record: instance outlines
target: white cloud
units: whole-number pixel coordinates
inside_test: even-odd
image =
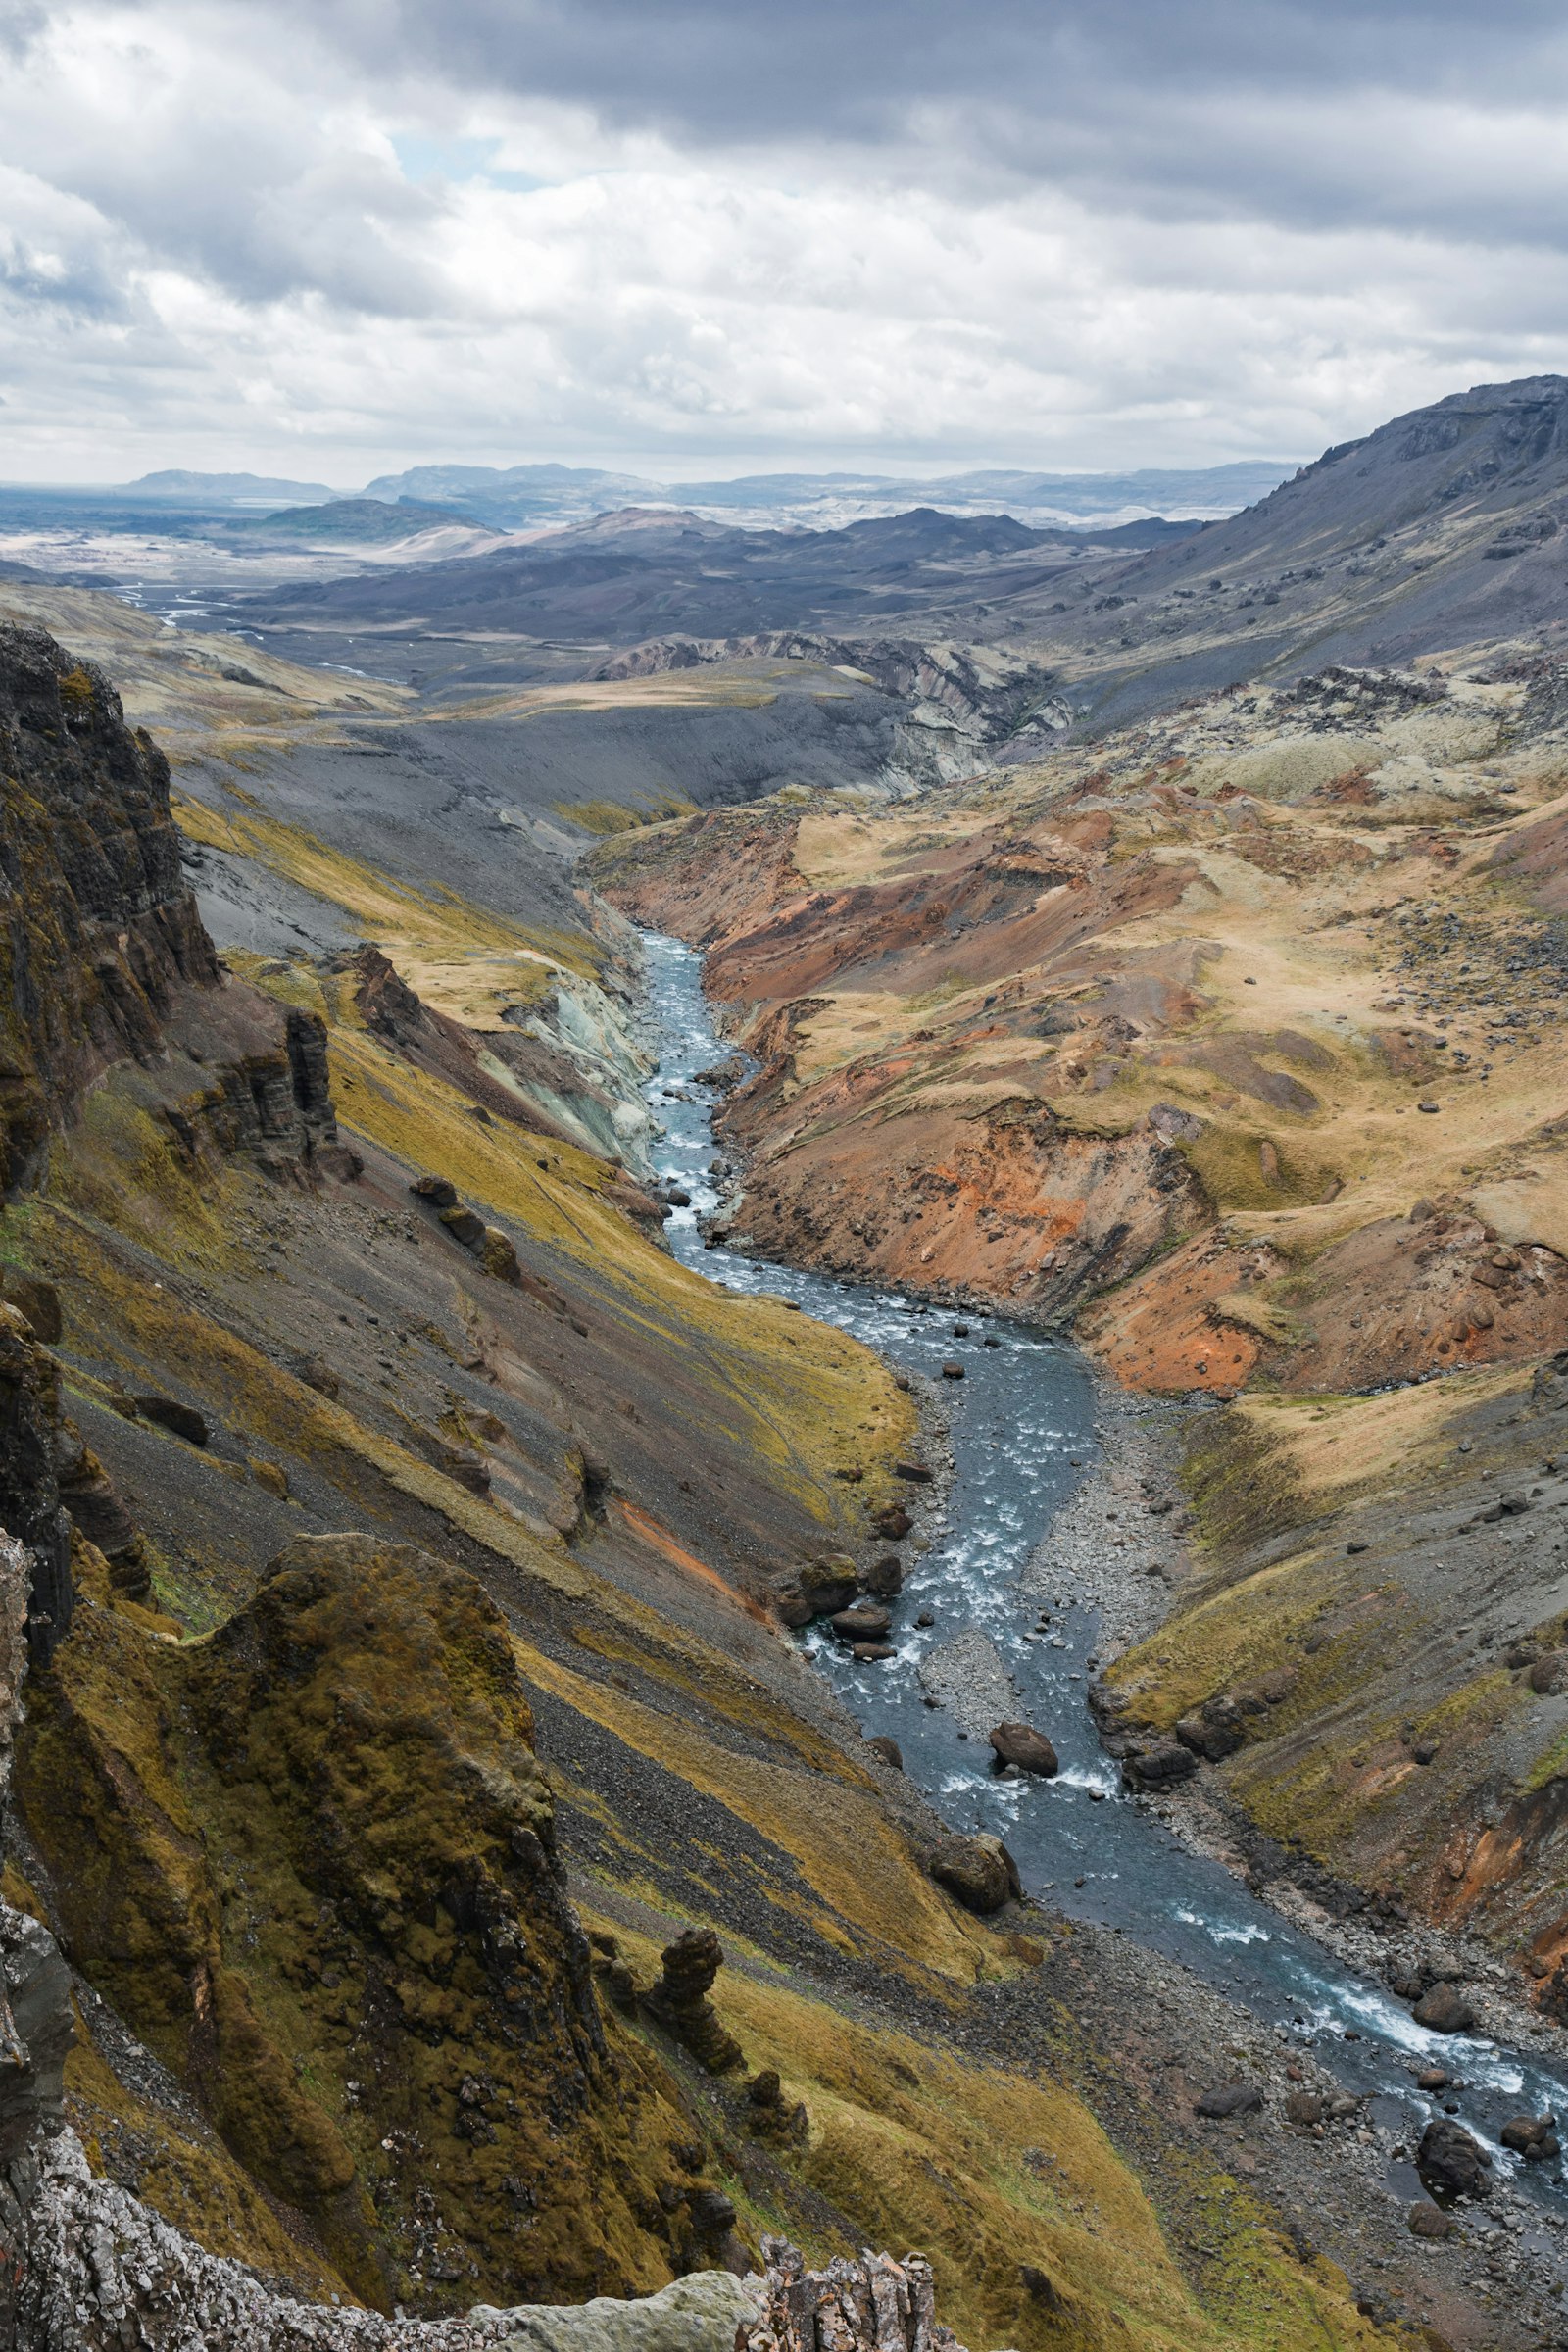
[[[688,473],[766,465],[1029,463],[1094,466],[1301,455],[1471,381],[1568,366],[1567,173],[1548,26],[1530,76],[1460,68],[1464,18],[1429,10],[1434,36],[1398,95],[1351,11],[1337,58],[1290,76],[1294,12],[1257,8],[1227,49],[1225,9],[1188,20],[1204,39],[1137,50],[1114,6],[1072,40],[1036,32],[1038,10],[957,18],[910,0],[903,15],[930,37],[898,49],[872,110],[856,47],[880,15],[647,4],[640,53],[611,0],[579,0],[597,51],[560,10],[458,0],[441,12],[368,0],[299,12],[213,0],[80,0],[0,18],[13,57],[0,87],[0,370],[11,477],[112,479],[159,464],[252,466],[343,481],[440,456],[502,463],[546,456]],[[680,63],[708,39],[713,72],[683,111]]]

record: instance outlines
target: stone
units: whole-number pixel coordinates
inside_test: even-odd
[[[1446,2086],[1449,2079],[1447,2074],[1443,2068],[1429,2067],[1420,2070],[1415,2077],[1416,2086],[1425,2091],[1437,2091]]]
[[[303,1356],[296,1359],[292,1367],[296,1378],[305,1386],[331,1400],[338,1396],[340,1385],[337,1375],[318,1357]]]
[[[1008,1898],[1021,1890],[1015,1862],[1001,1841],[991,1837],[962,1838],[955,1835],[939,1844],[929,1863],[932,1878],[967,1908],[984,1917],[1000,1909]]]
[[[902,1771],[904,1767],[902,1749],[894,1739],[886,1735],[876,1735],[867,1739],[865,1745],[892,1769]]]
[[[1209,2121],[1261,2112],[1264,2104],[1263,2092],[1257,2085],[1238,2082],[1217,2086],[1202,2093],[1194,2103],[1194,2114]]]
[[[858,2258],[836,2257],[821,2272],[808,2272],[800,2252],[780,2238],[765,2234],[760,2242],[763,2257],[762,2311],[753,2328],[737,2330],[734,2352],[962,2352],[949,2330],[936,2322],[933,2273],[924,2256],[909,2252],[900,2260],[865,2250]]]
[[[928,1466],[911,1460],[898,1460],[894,1466],[894,1475],[907,1483],[932,1484],[934,1474]]]
[[[431,1174],[422,1174],[411,1183],[409,1190],[438,1210],[449,1208],[457,1204],[458,1195],[456,1186],[446,1178]]]
[[[644,2005],[708,2072],[718,2075],[744,2063],[741,2047],[723,2028],[708,1995],[725,1956],[712,1930],[687,1930],[662,1952],[662,1978],[645,1997]]]
[[[1047,1737],[1029,1725],[1017,1722],[1004,1722],[993,1728],[987,1738],[1000,1762],[1044,1777],[1053,1777],[1058,1772],[1058,1759],[1053,1744]]]
[[[960,1363],[954,1361],[944,1361],[940,1368],[942,1378],[951,1381],[962,1381],[965,1377],[965,1367]]]
[[[1197,1760],[1192,1750],[1176,1741],[1159,1743],[1141,1754],[1130,1754],[1123,1759],[1123,1773],[1134,1788],[1141,1790],[1157,1790],[1170,1788],[1194,1776],[1197,1770]]]
[[[1512,2119],[1502,2127],[1499,2136],[1502,2145],[1515,2153],[1527,2154],[1533,2146],[1550,2136],[1555,2136],[1552,2132],[1553,2118],[1548,2115],[1541,2117],[1523,2116]]]
[[[30,1326],[34,1337],[45,1346],[57,1346],[63,1335],[63,1318],[58,1291],[52,1283],[24,1273],[14,1267],[0,1267],[0,1299],[20,1310]]]
[[[898,1655],[895,1646],[889,1642],[871,1642],[852,1643],[851,1654],[857,1660],[862,1662],[883,1662]]]
[[[1416,2023],[1432,2031],[1446,2034],[1468,2032],[1475,2024],[1475,2012],[1468,2000],[1450,1983],[1441,1982],[1432,1986],[1414,2006],[1412,2014]]]
[[[884,1507],[873,1516],[871,1524],[874,1533],[886,1541],[897,1542],[906,1538],[912,1530],[913,1522],[908,1512],[900,1505],[893,1504]]]
[[[1425,2129],[1415,2157],[1416,2169],[1424,2185],[1436,2196],[1474,2196],[1486,2193],[1490,2159],[1480,2145],[1463,2128],[1446,2117],[1434,2118]]]
[[[515,1286],[521,1286],[521,1268],[514,1246],[509,1236],[496,1226],[485,1226],[478,1253],[483,1270],[492,1277]]]
[[[1298,2127],[1310,2127],[1323,2122],[1327,2111],[1324,2100],[1317,2094],[1303,2090],[1294,2090],[1288,2094],[1285,2104],[1285,2112],[1288,2122]]]
[[[289,1497],[289,1488],[286,1474],[279,1465],[260,1457],[250,1457],[247,1465],[251,1476],[257,1485],[276,1499],[286,1501]]]
[[[1241,1707],[1230,1693],[1220,1692],[1206,1700],[1201,1707],[1182,1717],[1175,1725],[1176,1737],[1183,1746],[1209,1761],[1217,1762],[1237,1751],[1244,1743],[1246,1736]]]
[[[896,1553],[887,1553],[873,1560],[861,1571],[859,1581],[863,1592],[880,1599],[889,1600],[898,1596],[903,1588],[904,1574],[902,1561]]]
[[[1451,2218],[1433,2202],[1423,2199],[1411,2205],[1407,2215],[1407,2228],[1411,2235],[1424,2240],[1441,2241],[1452,2235],[1455,2226]]]
[[[201,1412],[177,1400],[159,1395],[137,1395],[134,1399],[137,1409],[143,1417],[195,1446],[206,1447],[210,1438],[209,1424]]]
[[[457,1242],[468,1250],[476,1249],[483,1241],[486,1230],[483,1220],[469,1207],[459,1205],[444,1207],[439,1214],[439,1221]]]
[[[1558,1694],[1568,1684],[1568,1651],[1559,1649],[1549,1651],[1530,1663],[1526,1678],[1529,1689],[1537,1695]]]
[[[862,1601],[832,1614],[829,1620],[832,1630],[838,1638],[848,1642],[877,1642],[884,1639],[891,1627],[891,1614],[886,1608],[874,1602]]]
[[[775,1589],[774,1605],[784,1626],[799,1630],[819,1616],[831,1616],[850,1607],[856,1596],[857,1582],[852,1563],[843,1571],[827,1570],[822,1562],[803,1569]]]

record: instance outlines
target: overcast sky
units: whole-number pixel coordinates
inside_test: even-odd
[[[1544,0],[0,0],[0,477],[113,480],[153,466],[248,467],[348,485],[411,462],[560,460],[680,475],[833,466],[914,471],[992,464],[1092,468],[1301,457],[1452,389],[1568,367],[1568,14]]]

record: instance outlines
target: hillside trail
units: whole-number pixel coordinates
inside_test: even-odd
[[[721,1199],[710,1168],[717,1091],[696,1075],[729,1056],[703,997],[701,955],[677,940],[643,933],[657,1070],[644,1091],[664,1132],[655,1148],[656,1172],[691,1195],[664,1227],[675,1255],[708,1278],[740,1292],[777,1296],[853,1334],[902,1370],[942,1385],[955,1470],[943,1521],[925,1553],[908,1557],[884,1662],[859,1662],[820,1625],[797,1637],[867,1735],[894,1738],[908,1775],[956,1831],[1001,1836],[1016,1859],[1026,1891],[1063,1914],[1118,1930],[1285,2034],[1370,2104],[1369,2115],[1411,2148],[1446,2101],[1491,2155],[1494,2174],[1530,2201],[1544,2252],[1568,2220],[1562,2164],[1523,2165],[1497,2138],[1503,2123],[1522,2112],[1568,2114],[1568,2082],[1531,2055],[1475,2035],[1446,2036],[1424,2030],[1380,1983],[1351,1969],[1244,1886],[1218,1861],[1183,1845],[1150,1807],[1124,1790],[1115,1763],[1102,1752],[1086,1698],[1100,1633],[1100,1612],[1070,1595],[1071,1573],[1052,1566],[1051,1532],[1058,1514],[1104,1462],[1093,1375],[1079,1352],[1043,1332],[978,1311],[955,1312],[707,1244],[700,1226]],[[1003,1667],[1016,1696],[1007,1711],[1048,1734],[1061,1762],[1055,1779],[997,1777],[983,1737],[962,1730],[963,1706],[932,1705],[920,1671],[961,1633],[970,1653]],[[1394,2160],[1387,2186],[1405,2202],[1423,2193],[1412,2165]],[[1417,2091],[1413,2075],[1422,2064],[1446,2067],[1454,2082],[1434,2098]],[[942,1381],[944,1363],[961,1364],[962,1380]],[[1036,1631],[1045,1593],[1051,1629]]]

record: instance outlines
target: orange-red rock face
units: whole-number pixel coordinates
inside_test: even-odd
[[[1245,791],[1226,770],[1241,754],[1149,761],[1122,743],[1088,776],[1064,754],[1039,770],[877,813],[776,803],[623,838],[595,857],[598,886],[635,918],[702,945],[710,996],[760,1067],[720,1115],[746,1169],[728,1230],[757,1250],[1054,1320],[1083,1309],[1079,1334],[1130,1385],[1161,1391],[1370,1386],[1459,1365],[1525,1359],[1568,1341],[1568,1175],[1505,1153],[1530,1143],[1562,1071],[1549,1058],[1562,1028],[1516,1009],[1518,961],[1493,878],[1502,869],[1547,895],[1561,816],[1551,811],[1474,847],[1423,820],[1395,831],[1375,760],[1362,754],[1340,772],[1314,735],[1271,746],[1282,779],[1274,795]],[[1496,1169],[1507,1198],[1473,1183]]]

